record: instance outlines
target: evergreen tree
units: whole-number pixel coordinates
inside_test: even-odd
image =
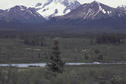
[[[49,70],[53,72],[62,73],[63,72],[63,68],[65,63],[61,60],[59,48],[58,45],[59,43],[56,39],[54,42],[54,45],[52,49],[52,52],[49,58],[49,63],[47,63],[47,66]]]

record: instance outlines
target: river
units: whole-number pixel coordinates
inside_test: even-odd
[[[0,67],[5,67],[9,66],[18,67],[45,67],[46,65],[46,63],[22,63],[20,64],[0,64]],[[92,63],[66,63],[65,65],[75,66],[86,65],[113,65],[111,64],[116,65],[114,64],[118,65],[122,64],[126,64],[126,63],[102,63],[98,62],[94,62]]]

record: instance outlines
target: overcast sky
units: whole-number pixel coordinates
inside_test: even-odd
[[[47,1],[45,0],[0,0],[0,9],[6,9],[12,7],[16,5],[22,5],[29,6],[34,5],[38,2]],[[122,5],[126,5],[126,0],[97,0],[95,1],[101,2],[112,7],[116,7]],[[89,3],[95,0],[77,0],[83,4],[84,3]]]

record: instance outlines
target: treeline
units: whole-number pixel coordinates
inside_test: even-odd
[[[24,44],[29,45],[37,46],[35,45],[43,46],[44,37],[48,37],[53,38],[58,37],[67,38],[71,37],[72,39],[72,37],[79,38],[87,38],[91,39],[91,42],[89,43],[94,44],[120,44],[125,43],[126,35],[126,34],[122,33],[124,34],[118,33],[89,33],[79,34],[81,35],[77,34],[67,34],[59,33],[61,34],[57,33],[59,34],[56,33],[44,32],[45,33],[41,32],[34,32],[30,31],[28,32],[24,31],[18,32],[20,31],[0,31],[0,38],[8,38],[12,39],[13,38],[20,39],[24,40]]]
[[[24,41],[22,42],[26,45],[37,46],[43,46],[44,45],[44,41],[45,41],[44,35],[39,32],[29,32],[31,31],[27,32],[24,32],[20,31],[22,32],[16,31],[2,31],[4,32],[0,31],[0,39],[20,39]]]
[[[98,44],[121,44],[125,43],[125,36],[124,36],[120,34],[104,34],[97,36],[95,39],[95,43]]]
[[[45,39],[41,37],[27,37],[29,38],[25,38],[23,42],[24,44],[34,46],[43,46],[44,44]]]

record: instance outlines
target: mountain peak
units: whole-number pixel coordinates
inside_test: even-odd
[[[82,19],[87,20],[92,19],[92,20],[96,19],[105,18],[112,16],[112,14],[114,10],[115,9],[103,4],[96,1],[93,1],[93,2],[86,4],[84,4],[71,12],[64,16],[66,17],[63,18],[77,19]]]
[[[96,4],[101,3],[95,0],[92,2],[91,1],[92,5],[94,2],[95,4],[98,3]]]
[[[96,6],[105,5],[97,1],[92,1],[94,2],[89,3],[89,5]]]
[[[0,20],[2,18],[4,22],[8,22],[21,23],[32,23],[43,22],[45,19],[39,14],[38,14],[34,8],[28,8],[24,6],[20,5],[17,5],[9,9],[2,11],[0,11]]]
[[[47,0],[46,2],[41,4],[42,3],[38,3],[36,8],[37,12],[47,19],[52,18],[50,17],[60,16],[64,15],[75,9],[81,5],[77,0]]]
[[[23,9],[27,9],[28,8],[22,5],[17,5],[13,7],[10,9],[15,9],[19,10]]]

